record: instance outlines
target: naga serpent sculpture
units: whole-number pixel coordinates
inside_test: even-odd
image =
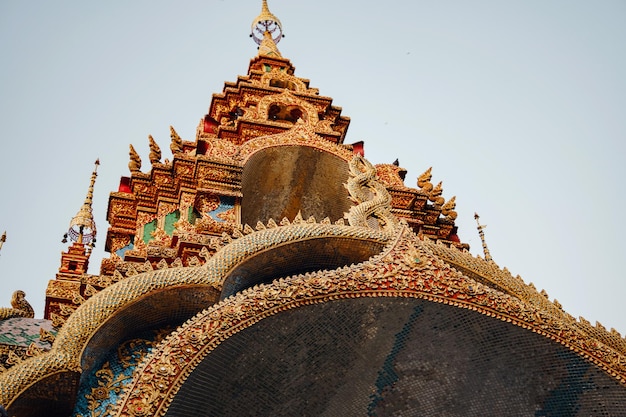
[[[13,293],[11,301],[12,308],[0,308],[0,320],[4,320],[10,318],[17,317],[34,318],[34,311],[32,307],[29,302],[25,298],[25,292],[21,290],[18,290]]]
[[[391,197],[384,185],[377,181],[376,169],[370,162],[359,155],[355,155],[349,162],[349,171],[351,176],[345,185],[352,199],[357,205],[350,208],[349,212],[345,216],[351,226],[367,227],[371,228],[371,223],[368,223],[368,218],[375,218],[383,231],[391,232],[397,229],[398,224],[398,220],[391,212]]]

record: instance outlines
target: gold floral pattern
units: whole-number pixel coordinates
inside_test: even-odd
[[[115,401],[125,385],[130,382],[134,368],[145,358],[149,351],[161,341],[166,333],[162,331],[156,331],[148,338],[135,338],[127,341],[119,346],[108,361],[104,362],[102,366],[96,371],[91,379],[91,388],[87,387],[83,393],[83,398],[79,398],[77,417],[102,417],[112,415]]]

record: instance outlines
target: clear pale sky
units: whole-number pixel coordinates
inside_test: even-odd
[[[459,235],[475,255],[482,252],[473,214],[478,211],[494,261],[557,299],[569,313],[626,333],[623,299],[626,288],[623,239],[626,229],[622,216],[626,196],[626,2],[620,1],[541,0],[411,1],[360,2],[269,0],[269,8],[282,21],[285,35],[278,48],[296,67],[296,76],[307,78],[352,120],[345,143],[365,140],[365,156],[374,163],[389,163],[397,158],[408,171],[406,185],[416,187],[416,177],[432,165],[433,182],[443,181],[444,198],[457,197]],[[131,142],[142,156],[144,172],[149,169],[147,135],[152,134],[169,159],[169,124],[186,140],[193,140],[198,122],[208,109],[212,93],[221,92],[224,83],[244,74],[257,47],[248,36],[252,20],[260,12],[261,0],[219,1],[114,0],[105,2],[0,0],[0,233],[6,229],[8,238],[0,253],[0,306],[9,306],[13,290],[24,289],[38,317],[42,317],[46,286],[60,266],[61,238],[84,200],[95,158],[101,159],[93,206],[99,237],[88,272],[98,274],[108,224],[105,217],[109,192],[116,190],[121,175],[128,175],[128,146]]]

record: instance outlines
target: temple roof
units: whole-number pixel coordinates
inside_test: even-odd
[[[456,234],[456,197],[444,198],[442,183],[433,184],[430,168],[417,178],[417,188],[404,185],[406,171],[398,163],[374,165],[363,157],[363,143],[343,144],[349,120],[304,79],[294,76],[295,67],[276,50],[283,29],[264,1],[261,14],[252,24],[263,33],[258,56],[251,60],[248,74],[224,86],[223,92],[215,95],[192,140],[182,139],[173,127],[170,131],[172,158],[164,158],[157,140],[148,135],[150,167],[143,169],[136,149],[130,145],[130,175],[121,178],[119,188],[109,196],[106,248],[110,253],[98,275],[86,274],[86,227],[92,230],[91,199],[96,173],[94,169],[88,195],[72,226],[77,238],[63,257],[59,275],[48,287],[46,309],[52,319],[37,325],[61,327],[52,348],[0,375],[0,402],[18,415],[34,415],[54,404],[55,415],[67,415],[74,406],[125,416],[188,414],[241,415],[253,409],[262,414],[295,413],[341,415],[417,413],[435,415],[450,412],[484,415],[491,411],[553,414],[565,408],[613,414],[624,411],[626,375],[626,343],[619,333],[568,315],[559,303],[493,263],[483,239],[485,259],[472,256]],[[22,348],[36,342],[35,328],[21,320],[7,319],[7,340]]]

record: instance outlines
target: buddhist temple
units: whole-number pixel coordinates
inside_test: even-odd
[[[106,236],[98,237],[108,253],[96,275],[86,272],[97,232],[91,209],[99,161],[91,175],[84,202],[70,222],[58,271],[45,290],[45,318],[37,320],[22,291],[16,290],[11,306],[0,310],[0,414],[17,417],[176,416],[626,416],[626,341],[619,333],[571,316],[554,300],[492,260],[476,214],[485,256],[473,256],[457,235],[455,196],[446,196],[441,182],[432,179],[436,167],[425,167],[422,175],[409,181],[400,163],[372,164],[362,142],[349,140],[349,119],[331,97],[321,95],[313,82],[296,75],[295,65],[278,50],[284,27],[263,0],[260,14],[252,21],[250,38],[259,46],[246,74],[224,84],[222,92],[213,95],[206,113],[202,109],[194,138],[183,138],[170,126],[170,144],[160,144],[151,135],[144,144],[130,144],[128,169],[108,199]],[[150,159],[143,162],[135,147],[148,146]]]

